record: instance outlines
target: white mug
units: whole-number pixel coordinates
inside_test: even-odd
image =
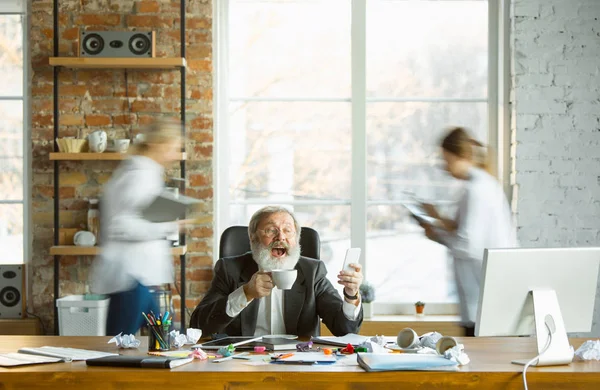
[[[110,142],[111,146],[110,149],[115,152],[119,152],[122,153],[126,152],[128,148],[130,143],[130,139],[112,139]]]
[[[90,151],[96,153],[101,153],[105,151],[107,146],[107,135],[105,131],[100,130],[96,130],[88,135],[88,143]]]
[[[297,277],[297,269],[277,269],[275,270],[271,270],[271,275],[274,285],[278,288],[282,290],[287,290],[291,289]]]
[[[436,350],[438,354],[443,355],[445,351],[458,345],[458,343],[456,339],[450,336],[444,336],[437,341],[436,346]]]
[[[397,344],[400,348],[407,349],[411,349],[415,348],[420,347],[420,341],[418,336],[416,332],[411,328],[403,328],[399,333],[397,337]]]
[[[95,235],[91,232],[87,231],[78,231],[74,236],[74,244],[77,246],[94,246],[96,243],[96,239]]]

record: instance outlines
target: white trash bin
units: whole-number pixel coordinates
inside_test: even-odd
[[[58,308],[59,326],[59,335],[64,336],[105,336],[106,330],[106,323],[110,298],[101,296],[96,299],[84,299],[84,295],[72,295],[57,299],[56,304]]]

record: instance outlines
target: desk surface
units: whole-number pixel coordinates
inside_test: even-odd
[[[163,369],[134,369],[103,367],[89,367],[82,362],[24,366],[19,368],[0,368],[0,388],[5,389],[94,389],[185,389],[189,388],[248,389],[302,388],[319,389],[329,388],[344,389],[405,388],[498,389],[523,389],[521,366],[510,364],[510,360],[534,357],[535,341],[530,338],[461,338],[472,363],[462,367],[456,372],[397,372],[367,373],[357,366],[291,366],[273,365],[251,366],[238,359],[218,364],[200,360],[171,370]],[[560,389],[564,388],[597,389],[600,382],[600,361],[579,362],[565,366],[530,368],[527,377],[531,389]],[[106,344],[110,337],[8,336],[0,336],[0,352],[15,352],[21,347],[50,345],[116,352],[115,344]],[[142,336],[142,344],[139,350],[121,350],[125,354],[138,355],[146,350],[146,338]],[[571,339],[571,344],[577,349],[586,339]]]

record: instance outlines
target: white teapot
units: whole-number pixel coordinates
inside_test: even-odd
[[[88,135],[88,143],[90,151],[96,153],[101,153],[105,151],[107,146],[107,132],[100,130],[96,130]]]

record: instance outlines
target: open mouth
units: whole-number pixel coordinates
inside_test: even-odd
[[[273,247],[271,250],[271,255],[274,257],[279,258],[284,257],[287,253],[287,249],[282,247]]]

